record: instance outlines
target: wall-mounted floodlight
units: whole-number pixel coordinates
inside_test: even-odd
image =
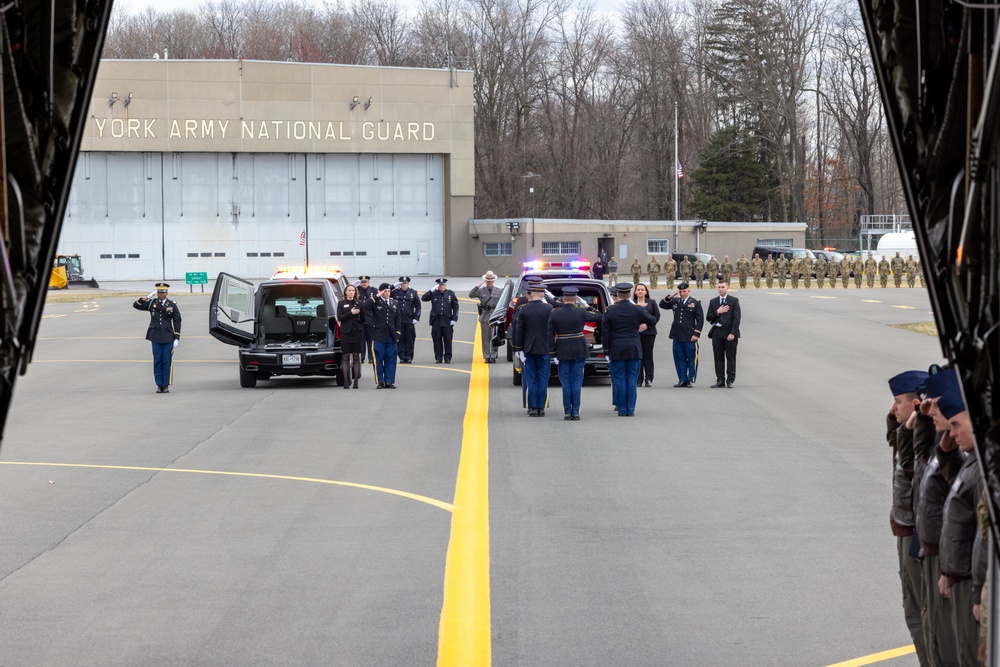
[[[354,109],[358,106],[359,102],[359,98],[358,96],[354,96],[349,106],[350,110]]]
[[[127,108],[130,104],[132,100],[133,96],[133,92],[129,92],[127,96],[123,101],[123,106]]]
[[[369,97],[365,103],[364,105],[364,109],[367,110],[369,109],[372,103],[372,97]]]
[[[110,97],[109,100],[109,107],[113,107],[114,105],[118,100],[118,93],[116,92],[112,92]]]

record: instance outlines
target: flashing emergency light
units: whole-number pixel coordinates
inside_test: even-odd
[[[539,270],[545,267],[545,262],[538,260],[531,261],[525,261],[522,265],[524,269]]]
[[[586,260],[577,260],[570,262],[570,267],[576,269],[591,269],[591,262]]]

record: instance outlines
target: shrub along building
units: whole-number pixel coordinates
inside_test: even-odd
[[[339,264],[348,275],[478,275],[489,268],[503,275],[516,275],[525,259],[595,258],[601,247],[623,265],[676,249],[736,257],[764,240],[802,246],[805,224],[766,224],[518,219],[474,220],[474,115],[471,71],[249,61],[162,60],[102,61],[58,251],[83,255],[87,274],[101,280],[181,279],[187,272],[227,272],[249,278],[269,277],[278,266]]]

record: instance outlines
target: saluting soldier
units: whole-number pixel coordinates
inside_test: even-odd
[[[824,287],[824,281],[827,271],[827,264],[823,256],[818,256],[818,257],[814,265],[814,269],[816,274],[817,284],[818,289]]]
[[[693,272],[697,288],[702,289],[704,285],[704,281],[706,270],[705,262],[699,257],[697,257],[693,265]]]
[[[547,329],[550,350],[555,357],[562,390],[564,410],[564,420],[579,420],[580,404],[585,362],[589,355],[589,348],[583,332],[588,322],[600,322],[602,315],[598,309],[581,304],[578,298],[579,288],[570,286],[563,289],[561,307],[554,309],[549,315]]]
[[[409,276],[400,276],[399,281],[399,286],[391,291],[391,296],[396,302],[400,319],[400,336],[398,342],[398,356],[400,363],[409,364],[413,359],[416,334],[415,327],[421,316],[421,303],[420,296],[417,291],[409,287],[411,280]]]
[[[895,255],[890,262],[890,266],[893,276],[894,284],[896,288],[900,288],[905,270],[905,260],[901,257],[899,252],[897,251]]]
[[[891,268],[889,263],[883,254],[881,261],[878,264],[878,271],[881,288],[886,288],[887,286],[889,275]]]
[[[658,277],[661,270],[661,266],[654,255],[647,264],[646,270],[649,275],[650,289],[656,289],[657,287]]]
[[[544,301],[545,287],[536,283],[529,288],[529,302],[517,309],[514,316],[513,347],[515,354],[521,363],[522,382],[527,393],[528,416],[544,416],[547,397],[547,387],[550,374],[550,348],[548,338],[548,320],[553,307]]]
[[[779,289],[785,289],[788,269],[789,271],[789,263],[782,252],[775,262],[775,270],[777,274]]]
[[[844,289],[848,289],[850,274],[852,268],[850,259],[845,254],[840,263],[841,282]]]
[[[502,290],[494,286],[498,276],[490,269],[482,278],[482,282],[469,291],[469,298],[479,299],[478,307],[481,332],[481,340],[482,352],[485,363],[496,363],[497,349],[494,345],[490,329],[490,319],[496,306]]]
[[[710,259],[705,268],[708,275],[709,285],[711,289],[715,289],[720,269],[720,265],[713,254]]]
[[[452,357],[452,345],[454,329],[459,313],[459,301],[454,292],[447,287],[447,278],[439,278],[435,280],[437,286],[434,290],[429,290],[420,297],[422,301],[431,303],[431,308],[429,320],[431,327],[435,358],[435,363],[451,363]]]
[[[878,272],[878,263],[870,252],[864,264],[864,271],[868,288],[874,288],[875,277]]]
[[[630,268],[633,280],[633,283],[638,283],[640,279],[641,275],[642,268],[639,262],[638,258],[634,258],[633,262]]]
[[[152,346],[154,379],[157,386],[157,393],[169,393],[170,373],[173,352],[179,344],[181,332],[181,315],[176,303],[167,297],[169,284],[162,282],[155,285],[156,293],[138,299],[132,304],[135,309],[149,312],[151,318],[147,330],[145,338],[150,341]]]
[[[771,253],[769,253],[766,260],[764,260],[764,267],[765,283],[767,288],[770,289],[773,287],[773,282],[776,262],[773,258]]]
[[[755,288],[759,289],[761,285],[761,279],[764,269],[764,262],[760,259],[759,253],[755,253],[754,258],[751,262],[751,270],[753,277],[753,283]]]
[[[793,256],[789,262],[789,268],[791,280],[791,285],[792,289],[798,289],[801,270],[801,261]]]
[[[677,287],[677,291],[661,300],[659,308],[672,310],[673,320],[668,337],[673,341],[673,356],[678,379],[675,388],[691,388],[696,381],[698,366],[698,342],[704,323],[704,313],[700,300],[691,297],[688,283],[682,282]]]
[[[674,284],[679,267],[678,264],[669,254],[663,264],[663,272],[665,284],[668,287]]]
[[[740,288],[745,290],[750,269],[750,261],[746,258],[745,253],[741,253],[740,257],[736,263],[736,270],[738,277]]]
[[[365,322],[372,322],[372,335],[373,359],[377,388],[395,389],[395,380],[397,349],[397,342],[400,336],[399,327],[399,311],[396,301],[391,298],[391,284],[381,283],[375,296],[365,304]]]
[[[915,287],[917,272],[916,263],[912,255],[909,255],[905,263],[905,273],[908,287],[911,288]]]
[[[813,259],[807,255],[800,261],[800,268],[802,275],[804,288],[810,288],[814,264]]]
[[[720,269],[721,267],[722,280],[728,284],[729,284],[734,270],[733,265],[728,256],[724,256],[723,262],[721,264]]]
[[[370,276],[364,275],[360,275],[356,286],[358,293],[358,300],[360,305],[365,308],[367,303],[376,295],[377,291],[370,283]],[[364,322],[363,327],[363,345],[361,355],[361,362],[364,363],[371,354],[372,328],[372,324],[368,322]]]

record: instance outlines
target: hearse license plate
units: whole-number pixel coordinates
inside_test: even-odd
[[[286,366],[296,366],[301,365],[302,361],[302,354],[282,354],[282,364]]]

